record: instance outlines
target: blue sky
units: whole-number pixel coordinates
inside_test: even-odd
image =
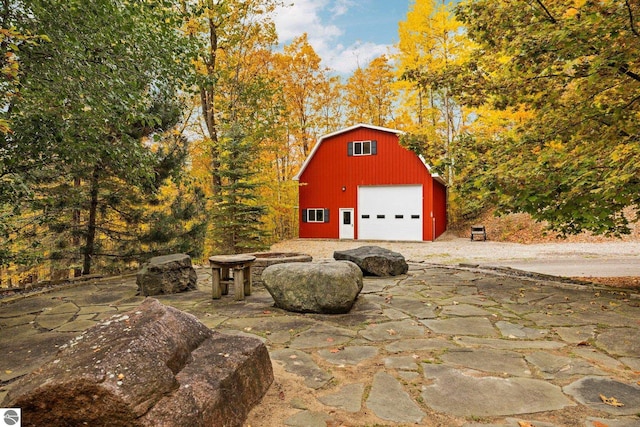
[[[275,21],[281,44],[288,44],[295,38],[307,32],[310,44],[321,58],[324,65],[343,75],[350,75],[358,66],[365,67],[375,57],[392,52],[393,46],[398,40],[398,21],[405,20],[411,0],[284,0],[291,5],[277,11]]]

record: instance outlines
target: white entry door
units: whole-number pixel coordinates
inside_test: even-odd
[[[342,239],[354,239],[354,208],[339,208],[340,221],[339,238]]]

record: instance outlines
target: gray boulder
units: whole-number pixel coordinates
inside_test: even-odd
[[[362,270],[365,275],[384,276],[394,276],[404,274],[408,271],[408,266],[404,258],[401,254],[376,246],[363,246],[355,249],[340,251],[335,251],[333,257],[337,260],[345,260],[353,262]]]
[[[361,270],[354,263],[342,261],[290,263],[272,265],[266,268],[262,274],[265,287],[274,299],[277,307],[290,311],[303,313],[307,312],[328,314],[347,313],[353,305],[363,286],[363,276]]]
[[[137,274],[137,283],[140,294],[147,296],[151,296],[165,294],[172,294],[196,289],[197,275],[195,270],[192,266],[190,255],[182,254],[172,254],[163,256],[154,257],[144,264]]]
[[[23,426],[67,425],[124,426],[242,426],[251,408],[263,397],[273,380],[272,366],[266,346],[259,339],[221,334],[210,330],[191,315],[161,304],[157,300],[147,299],[137,308],[127,313],[118,315],[89,329],[66,345],[53,360],[15,383],[2,403],[3,407],[22,407]]]

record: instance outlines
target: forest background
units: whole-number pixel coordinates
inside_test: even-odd
[[[0,266],[0,284],[123,271],[153,256],[183,251],[198,260],[213,254],[251,252],[297,235],[297,184],[292,179],[320,136],[359,122],[403,130],[402,144],[424,157],[448,184],[450,227],[460,226],[488,213],[526,213],[560,236],[589,232],[595,235],[624,236],[636,225],[640,189],[640,3],[632,0],[468,0],[455,5],[433,0],[415,0],[398,26],[398,43],[393,52],[379,57],[344,78],[324,66],[304,35],[281,47],[272,19],[279,0],[0,0]]]

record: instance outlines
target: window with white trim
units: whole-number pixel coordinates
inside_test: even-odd
[[[377,141],[373,140],[369,140],[367,141],[357,141],[349,142],[347,148],[348,156],[360,156],[377,155]]]
[[[314,223],[325,223],[329,222],[329,209],[321,208],[311,208],[303,210],[303,214],[302,216],[303,222]]]

